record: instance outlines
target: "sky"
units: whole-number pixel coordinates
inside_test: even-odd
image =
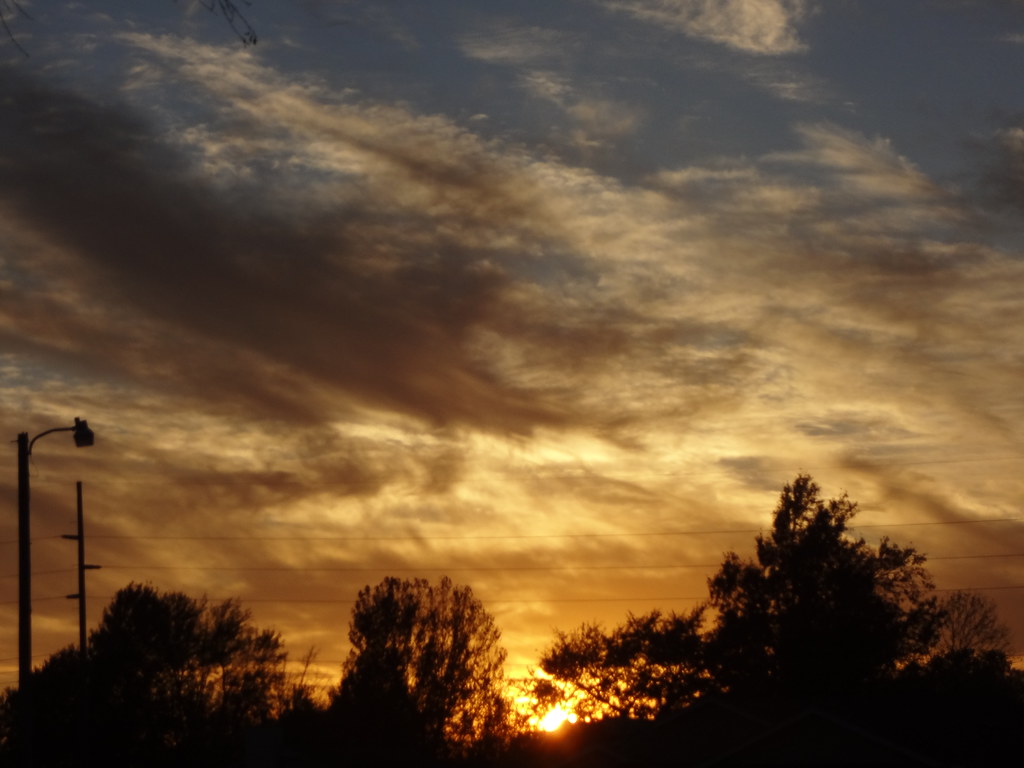
[[[36,442],[31,464],[35,662],[77,640],[75,542],[75,481],[83,481],[86,534],[90,627],[117,590],[131,582],[244,603],[258,626],[278,629],[295,661],[315,649],[314,678],[337,684],[357,591],[390,575],[469,584],[502,629],[510,677],[525,676],[555,635],[589,621],[612,627],[632,612],[688,610],[707,596],[707,579],[729,550],[748,557],[786,482],[810,473],[828,498],[846,493],[860,505],[854,532],[874,545],[884,536],[925,553],[938,590],[977,589],[997,603],[1017,654],[1024,654],[1024,120],[1024,1],[1008,0],[530,0],[473,3],[444,0],[254,0],[231,7],[203,2],[0,0],[10,36],[0,36],[0,418],[11,443],[0,496],[0,684],[17,681],[16,436],[88,420],[97,442],[81,450],[62,432]]]

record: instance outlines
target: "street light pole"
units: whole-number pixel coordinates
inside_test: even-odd
[[[18,437],[18,542],[19,568],[19,697],[24,702],[29,698],[31,663],[31,588],[30,535],[30,496],[28,467],[30,452],[30,443],[28,433],[20,433]],[[32,706],[30,700],[25,708]]]
[[[32,657],[31,602],[30,486],[29,461],[34,443],[43,436],[60,431],[72,431],[76,447],[86,447],[94,444],[94,434],[86,422],[76,417],[74,426],[54,428],[43,432],[30,439],[27,433],[20,433],[17,438],[18,462],[18,542],[19,564],[19,686],[22,762],[23,766],[31,766],[34,711],[31,681]]]

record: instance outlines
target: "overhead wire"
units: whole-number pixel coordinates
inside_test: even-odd
[[[716,568],[722,563],[688,563],[642,564],[610,565],[506,566],[481,566],[467,565],[445,566],[389,565],[321,566],[257,566],[241,565],[225,566],[136,564],[103,566],[108,570],[226,571],[281,572],[326,572],[349,573],[384,571],[451,572],[535,572],[641,570],[666,570],[696,568]],[[1024,552],[957,555],[927,557],[928,561],[1010,558],[1024,557]],[[50,571],[56,573],[65,571]]]
[[[762,533],[765,528],[722,528],[662,531],[610,532],[580,532],[556,534],[518,534],[423,536],[262,536],[244,535],[218,536],[200,535],[176,536],[92,535],[89,540],[228,541],[399,541],[446,540],[453,541],[634,537]],[[107,570],[149,570],[291,572],[342,572],[351,573],[380,571],[447,572],[558,572],[585,571],[662,570],[717,567],[719,563],[677,563],[667,564],[577,565],[545,566],[458,566],[453,567],[419,566],[252,566],[150,565],[140,564],[103,566]],[[669,596],[578,597],[493,599],[485,601],[490,605],[624,603],[629,602],[676,602],[705,600],[708,596],[673,595]],[[868,524],[851,526],[851,530],[882,528],[961,525],[1021,522],[1023,517],[1001,517],[975,520],[958,520]],[[353,605],[356,599],[326,598],[272,598],[248,597],[242,601],[255,604]],[[929,556],[928,561],[951,561],[1024,557],[1024,552]],[[934,593],[947,593],[961,590],[978,591],[1003,591],[1024,589],[1024,584],[937,588]],[[72,568],[36,572],[32,575],[47,575],[74,572]],[[66,595],[33,598],[38,602],[66,600]],[[94,596],[96,600],[108,602],[114,598],[108,596]],[[59,535],[38,538],[38,540],[59,539]],[[18,601],[2,601],[0,605],[13,605]]]
[[[365,542],[370,541],[458,541],[587,538],[654,537],[696,535],[722,535],[763,533],[767,528],[754,528],[689,529],[650,531],[572,532],[533,534],[503,534],[395,535],[356,536],[352,535],[289,535],[279,536],[199,534],[180,535],[94,534],[89,535],[90,541],[104,540],[209,541],[283,541],[310,542],[339,541]],[[924,521],[891,523],[871,523],[849,526],[851,531],[864,529],[986,524],[1012,522],[1024,522],[1024,517],[1001,517],[964,520]],[[47,536],[32,539],[36,541],[58,539],[62,536]],[[15,544],[16,540],[0,541],[0,545]]]

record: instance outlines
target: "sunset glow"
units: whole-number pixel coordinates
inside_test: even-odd
[[[305,652],[316,649],[308,672],[325,690],[337,684],[349,649],[346,626],[358,589],[392,575],[469,584],[501,628],[508,678],[524,678],[555,635],[586,622],[612,627],[630,613],[687,611],[707,597],[707,580],[728,550],[750,555],[786,481],[808,472],[827,498],[846,493],[860,505],[853,532],[876,544],[884,535],[925,553],[938,590],[974,587],[997,603],[1015,654],[1024,655],[1024,95],[1024,3],[923,3],[808,0],[489,2],[420,1],[252,2],[244,7],[260,43],[246,46],[208,3],[31,3],[4,16],[18,47],[0,30],[0,416],[8,442],[87,418],[97,440],[83,452],[63,433],[39,442],[32,454],[33,650],[37,663],[78,639],[75,561],[75,481],[84,482],[86,541],[90,628],[117,590],[132,582],[242,603],[258,625],[281,632],[296,673]],[[0,685],[18,677],[16,469],[13,444],[0,474]],[[574,716],[557,707],[534,723],[550,731]]]
[[[537,729],[548,732],[552,732],[557,730],[566,723],[573,724],[577,722],[577,717],[575,713],[567,712],[560,707],[555,707],[536,722]]]

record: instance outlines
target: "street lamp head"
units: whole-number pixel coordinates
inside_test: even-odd
[[[88,447],[93,445],[95,439],[93,431],[88,426],[87,421],[76,417],[73,429],[73,439],[77,447]]]

